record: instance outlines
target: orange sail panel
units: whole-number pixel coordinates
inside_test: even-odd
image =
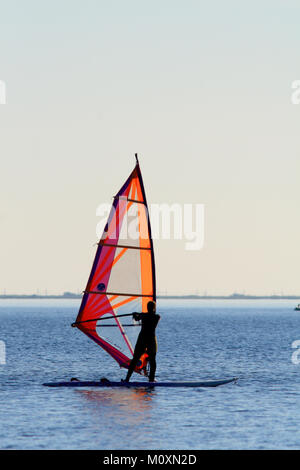
[[[106,351],[118,362],[121,367],[128,367],[133,354],[134,344],[139,328],[130,328],[138,325],[131,317],[116,318],[115,315],[147,311],[147,303],[151,300],[156,300],[155,271],[153,244],[151,236],[151,230],[146,199],[140,167],[137,160],[136,166],[120,190],[115,197],[103,234],[99,242],[91,272],[76,321],[76,326]],[[97,322],[103,316],[108,319]]]

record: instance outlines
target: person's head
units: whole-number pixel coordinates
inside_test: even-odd
[[[147,309],[148,313],[155,313],[156,311],[156,303],[153,301],[149,301],[147,305]]]

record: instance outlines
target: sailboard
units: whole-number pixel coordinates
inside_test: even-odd
[[[140,324],[134,320],[133,313],[147,312],[147,305],[149,301],[156,301],[155,265],[153,243],[147,203],[143,181],[138,159],[136,154],[136,165],[127,179],[113,199],[113,203],[102,235],[99,241],[89,278],[82,299],[76,320],[72,325],[80,330],[104,350],[123,368],[128,368],[133,356],[135,344]],[[51,382],[42,384],[51,387],[206,387],[215,387],[237,381],[237,377],[219,380],[179,382],[147,382],[143,381],[123,382],[117,382],[104,379],[97,381],[81,381],[77,379],[72,379],[67,382]],[[146,351],[140,359],[135,371],[148,377],[148,357]]]
[[[128,178],[114,197],[110,213],[101,238],[98,244],[90,275],[83,295],[81,305],[76,320],[72,325],[77,327],[111,356],[121,367],[128,368],[133,355],[135,341],[137,336],[139,323],[132,318],[132,312],[147,312],[147,302],[156,300],[155,263],[152,236],[147,203],[143,181],[138,158],[136,153],[136,165]],[[147,376],[147,355],[145,352],[134,371]]]
[[[56,382],[44,383],[43,385],[50,387],[124,387],[132,388],[149,387],[167,387],[171,388],[200,387],[215,387],[237,381],[237,378],[231,378],[229,379],[215,380],[207,381],[173,382],[111,382],[107,380],[93,381],[81,381],[75,380],[67,382]]]

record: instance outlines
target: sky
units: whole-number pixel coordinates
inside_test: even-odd
[[[149,204],[204,204],[204,246],[198,251],[186,251],[185,240],[155,240],[155,251],[158,293],[189,293],[225,295],[235,292],[254,294],[299,294],[300,236],[299,200],[300,143],[299,138],[300,106],[291,104],[292,82],[300,79],[299,52],[300,31],[299,27],[300,3],[292,0],[214,1],[142,0],[32,1],[0,1],[0,79],[6,83],[6,104],[0,104],[0,221],[1,233],[0,256],[0,293],[61,293],[65,291],[81,292],[85,287],[95,252],[97,218],[96,211],[99,204],[109,203],[134,167],[134,153],[138,152]]]

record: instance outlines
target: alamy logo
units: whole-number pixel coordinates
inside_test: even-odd
[[[291,103],[296,105],[300,104],[300,80],[294,80],[291,85],[291,88],[294,90],[291,95]]]
[[[185,240],[185,249],[189,251],[202,250],[204,243],[204,204],[177,204],[179,203],[165,204],[151,204],[149,209],[151,222],[152,236],[153,240]],[[117,238],[121,240],[129,240],[146,239],[148,236],[148,225],[146,222],[149,216],[147,208],[144,212],[136,205],[132,205],[129,210],[125,210],[125,206],[117,212],[110,204],[100,204],[97,209],[96,213],[101,219],[98,223],[96,229],[97,238],[108,236],[111,238]],[[122,216],[121,231],[118,223]],[[108,225],[106,222],[109,214],[109,220]],[[123,202],[126,206],[126,197]]]
[[[6,364],[6,348],[5,343],[4,341],[0,341],[0,364]]]
[[[299,358],[300,352],[300,340],[294,340],[291,346],[293,349],[297,349],[293,352],[291,359],[291,360],[293,364],[298,365],[300,362],[300,356]]]
[[[0,104],[6,104],[6,85],[4,81],[0,80]]]

